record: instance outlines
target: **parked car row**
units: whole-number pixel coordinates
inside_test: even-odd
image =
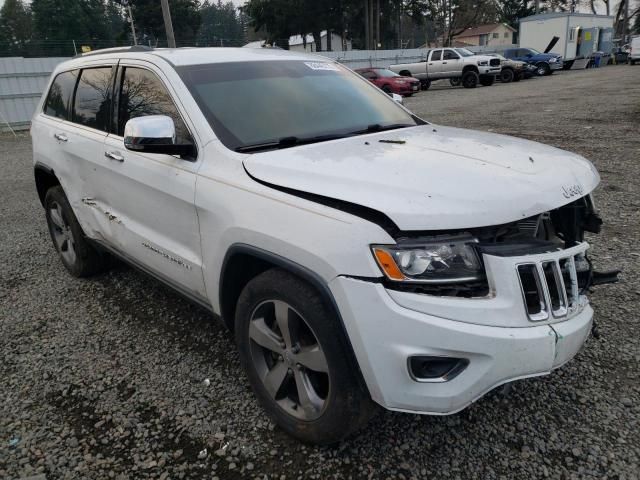
[[[549,75],[563,66],[562,56],[540,52],[529,48],[508,49],[502,54],[494,53],[476,54],[465,48],[439,48],[428,51],[424,61],[391,65],[388,69],[380,68],[366,68],[356,69],[356,72],[366,78],[389,94],[409,96],[421,89],[426,91],[434,80],[448,79],[452,86],[461,86],[474,89],[477,85],[490,86],[497,80],[508,83],[533,77]]]

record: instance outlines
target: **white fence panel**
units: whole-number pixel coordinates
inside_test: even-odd
[[[32,116],[39,100],[46,86],[51,73],[57,65],[67,59],[58,57],[44,58],[32,58],[11,57],[7,58],[0,58],[0,131],[8,129],[7,123],[14,129],[28,128]]]

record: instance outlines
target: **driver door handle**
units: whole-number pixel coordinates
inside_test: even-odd
[[[54,136],[58,141],[64,142],[68,142],[68,138],[65,134],[61,133],[55,133]]]
[[[119,162],[124,162],[124,157],[121,155],[115,152],[105,152],[105,157],[111,160],[112,160]]]

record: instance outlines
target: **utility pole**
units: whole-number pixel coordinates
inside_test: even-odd
[[[169,48],[176,48],[176,44],[174,34],[168,0],[161,0],[162,11],[163,15],[168,45]]]
[[[631,40],[626,37],[628,37],[628,33],[629,27],[628,29],[629,15],[629,8],[630,0],[622,0],[625,1],[625,8],[622,34],[623,44],[628,41],[630,41]]]
[[[375,49],[377,50],[379,47],[381,43],[380,26],[380,0],[377,0],[376,5],[376,40]]]
[[[134,25],[134,21],[132,13],[131,4],[128,2],[126,2],[130,24],[132,35],[134,45],[138,45],[137,40],[136,33]]]
[[[365,50],[371,49],[370,48],[370,29],[369,4],[370,0],[364,0],[364,5],[365,27],[365,45],[366,43]]]

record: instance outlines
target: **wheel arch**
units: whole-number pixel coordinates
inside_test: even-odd
[[[61,184],[53,169],[41,163],[36,163],[34,167],[34,175],[36,188],[41,205],[44,207],[44,202],[47,191],[52,187],[61,185]]]
[[[463,71],[462,72],[463,74],[467,72],[468,71],[473,71],[477,73],[479,73],[479,71],[477,67],[473,65],[467,65],[463,67]]]
[[[313,286],[320,294],[328,306],[332,308],[342,324],[342,320],[336,303],[326,282],[316,273],[300,264],[272,252],[245,243],[235,243],[228,248],[222,263],[219,285],[219,299],[221,316],[226,326],[233,332],[236,304],[242,290],[251,279],[270,268],[281,268]]]
[[[399,75],[409,77],[413,76],[412,75],[410,71],[405,69],[406,70],[401,70],[399,73]]]

